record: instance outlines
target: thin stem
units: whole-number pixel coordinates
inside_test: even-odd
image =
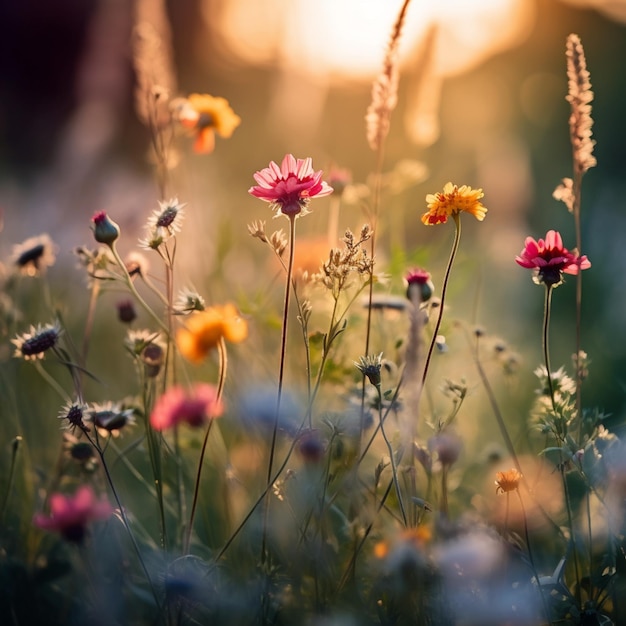
[[[4,496],[2,505],[0,509],[0,523],[4,518],[9,499],[13,486],[13,482],[18,453],[22,440],[22,436],[17,436],[13,439],[12,448],[12,453],[9,474],[6,487],[6,491]]]
[[[71,399],[65,391],[59,384],[44,368],[39,360],[34,361],[35,368],[42,377],[61,397],[65,401],[70,401]]]
[[[112,493],[116,502],[121,519],[126,529],[141,566],[154,598],[158,610],[162,612],[161,604],[155,587],[146,565],[135,537],[130,527],[130,524],[125,509],[122,504],[116,489],[105,458],[104,451],[101,447],[97,438],[94,440],[89,434],[85,433],[88,439],[92,445],[97,451],[109,485]]]
[[[200,454],[196,476],[194,491],[189,522],[185,535],[183,550],[183,554],[189,554],[189,549],[195,516],[197,508],[202,471],[205,454],[210,434],[214,419],[211,419],[205,434]],[[219,375],[217,389],[217,402],[219,402],[222,396],[228,366],[226,346],[224,338],[222,336],[218,342],[219,366]]]
[[[266,494],[269,493],[269,488],[271,484],[278,428],[285,368],[288,324],[288,317],[295,250],[296,222],[297,216],[289,215],[290,229],[290,236],[289,234],[290,247],[284,299],[281,341],[278,386],[274,422],[269,456],[267,472],[267,487]],[[261,562],[265,563],[265,552],[267,537],[267,528],[269,501],[266,500],[265,507],[261,551]]]
[[[408,523],[402,496],[397,476],[397,469],[394,452],[393,448],[385,432],[382,405],[382,396],[380,383],[376,387],[378,393],[379,405],[379,417],[380,429],[384,440],[387,446],[390,457],[392,472],[392,477],[404,525],[406,527]]]
[[[434,348],[443,316],[446,292],[452,267],[459,245],[461,233],[461,226],[460,217],[458,213],[451,214],[455,224],[455,235],[444,277],[441,294],[439,311],[436,324],[432,336],[428,351],[426,356],[422,380],[422,386],[424,386],[429,369],[431,359]]]
[[[552,381],[549,354],[549,326],[551,311],[551,306],[552,286],[547,284],[546,285],[546,294],[544,308],[544,312],[542,336],[542,345],[547,377],[549,392],[553,411],[556,417],[556,408],[553,385]]]
[[[578,417],[579,425],[579,442],[582,443],[582,374],[580,364],[582,316],[582,272],[579,268],[576,278],[576,300],[575,355],[576,373],[575,377],[576,385],[576,413]],[[576,158],[574,158],[574,171],[572,192],[573,196],[573,212],[575,228],[576,247],[579,255],[581,254],[582,246],[582,236],[580,214],[581,210],[581,198],[582,178],[583,174],[576,165]]]
[[[129,274],[127,269],[120,256],[114,243],[109,247],[118,265],[122,271],[124,280],[128,288],[143,308],[164,332],[168,333],[168,327],[144,300],[135,287],[132,279]]]

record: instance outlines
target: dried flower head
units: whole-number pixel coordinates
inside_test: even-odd
[[[315,197],[322,197],[331,194],[333,190],[326,182],[322,181],[322,171],[313,171],[312,158],[297,159],[291,154],[287,154],[279,167],[273,160],[268,167],[255,173],[254,178],[258,184],[249,189],[250,194],[271,204],[271,208],[276,211],[277,215],[284,215],[291,218],[306,214],[310,200]]]
[[[50,515],[36,514],[33,519],[33,523],[39,528],[59,532],[67,541],[82,543],[86,533],[87,525],[92,521],[107,519],[113,511],[109,503],[105,500],[97,500],[91,486],[80,486],[73,497],[57,493],[52,494],[50,498]]]
[[[595,141],[591,139],[593,122],[591,115],[591,103],[593,96],[591,89],[590,74],[587,68],[584,50],[579,36],[575,34],[570,34],[567,39],[566,46],[567,73],[568,79],[568,94],[565,99],[570,103],[571,111],[569,120],[570,136],[573,150],[574,168],[578,173],[583,174],[597,163],[593,153]]]
[[[58,322],[43,325],[40,324],[36,327],[31,325],[29,331],[18,336],[10,341],[16,346],[14,356],[21,359],[30,360],[43,359],[46,351],[55,347],[62,332]]]
[[[16,244],[13,248],[12,257],[12,263],[20,273],[30,276],[37,276],[45,273],[46,269],[54,264],[56,259],[56,247],[48,234],[41,234],[41,235],[29,238],[20,244]]]
[[[366,225],[362,229],[358,240],[351,231],[347,230],[342,240],[345,246],[343,250],[337,249],[331,249],[327,260],[323,263],[319,273],[312,276],[313,281],[320,283],[330,290],[334,299],[338,298],[342,290],[349,286],[350,278],[355,274],[369,278],[373,269],[373,263],[363,244],[371,238],[371,229]]]
[[[181,230],[181,223],[184,217],[184,208],[186,204],[178,202],[178,198],[173,198],[167,201],[158,201],[159,209],[154,211],[152,215],[148,220],[147,227],[150,231],[155,231],[159,234],[166,240],[174,235]]]
[[[206,307],[204,298],[194,290],[188,289],[184,289],[179,292],[174,311],[177,314],[188,314],[194,311],[203,311]]]
[[[361,356],[358,362],[354,362],[354,364],[368,379],[371,384],[377,387],[379,387],[381,383],[381,370],[383,363],[382,359],[383,353],[381,352],[380,354],[376,355]]]
[[[570,178],[563,178],[561,183],[556,187],[552,195],[554,199],[561,201],[565,204],[571,214],[574,210],[574,205],[575,199],[573,189],[573,180]]]
[[[67,430],[74,432],[77,428],[83,431],[89,431],[83,420],[87,406],[81,402],[75,401],[69,401],[59,410],[58,418],[64,422],[63,427]]]
[[[176,335],[176,343],[181,354],[187,359],[196,363],[202,362],[207,355],[212,349],[216,348],[222,339],[236,343],[243,341],[247,336],[248,331],[246,322],[237,309],[232,303],[221,306],[213,306],[191,315],[188,319],[184,327],[179,329]]]
[[[134,409],[123,409],[120,403],[116,403],[108,401],[103,403],[95,403],[90,406],[85,413],[84,421],[92,424],[99,429],[100,432],[104,431],[109,433],[120,430],[135,423]]]
[[[517,469],[513,468],[510,470],[496,473],[496,478],[495,482],[496,486],[496,493],[502,493],[502,494],[517,490],[519,487],[519,483],[523,476]]]
[[[194,152],[201,154],[207,154],[213,152],[215,145],[215,133],[224,138],[230,138],[234,131],[241,122],[241,118],[236,115],[225,98],[212,96],[207,94],[192,94],[185,98],[176,98],[171,104],[172,118],[195,135]]]
[[[433,225],[445,223],[450,216],[457,215],[462,212],[466,212],[471,214],[479,221],[483,221],[487,211],[480,201],[484,194],[482,189],[473,189],[466,185],[459,187],[449,182],[444,186],[443,192],[439,192],[435,194],[428,194],[426,197],[428,211],[422,215],[421,220],[425,225]]]
[[[247,225],[249,233],[252,237],[257,238],[263,242],[263,243],[267,243],[268,241],[265,231],[265,221],[259,220],[255,220],[255,221]]]
[[[143,277],[147,276],[150,267],[149,262],[145,255],[134,251],[125,256],[124,264],[128,273],[131,277],[139,276]]]
[[[397,103],[397,94],[399,78],[398,71],[398,50],[400,39],[404,25],[406,13],[410,0],[405,0],[394,24],[383,62],[382,70],[375,80],[372,87],[372,98],[365,117],[366,125],[366,137],[371,149],[378,150],[387,136],[390,128],[390,116]]]

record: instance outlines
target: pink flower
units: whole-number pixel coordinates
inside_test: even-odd
[[[151,414],[150,421],[153,428],[160,431],[169,428],[184,421],[192,426],[200,426],[212,418],[218,417],[222,414],[223,408],[221,401],[217,398],[217,391],[214,386],[207,384],[196,384],[190,391],[186,391],[183,387],[179,386],[172,387],[158,399]]]
[[[66,496],[60,493],[53,494],[50,498],[50,517],[40,513],[34,516],[33,523],[40,528],[58,532],[67,540],[77,543],[81,543],[85,535],[87,524],[91,521],[108,518],[114,510],[106,500],[96,500],[93,490],[90,486],[83,485],[79,487],[74,496]]]
[[[411,270],[406,274],[405,279],[407,283],[407,297],[410,301],[414,293],[418,294],[420,302],[426,302],[431,298],[434,290],[434,286],[432,282],[430,273],[423,269],[419,268],[416,268]]]
[[[250,194],[262,200],[270,203],[273,210],[290,218],[302,214],[306,214],[308,204],[311,198],[327,196],[334,191],[326,182],[321,180],[322,170],[315,172],[312,167],[312,158],[296,159],[293,155],[287,154],[284,158],[280,167],[273,160],[268,167],[254,174],[254,178],[259,184],[248,189]]]
[[[579,256],[578,252],[571,252],[563,247],[561,235],[557,231],[549,230],[544,241],[542,238],[536,241],[531,237],[526,238],[524,248],[515,260],[522,267],[535,270],[536,274],[534,281],[538,283],[543,283],[549,286],[555,286],[561,283],[563,273],[575,275],[581,270],[590,268],[591,264],[586,256]]]

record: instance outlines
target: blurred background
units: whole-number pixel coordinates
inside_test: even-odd
[[[159,197],[148,155],[149,136],[134,110],[135,82],[131,36],[136,12],[156,22],[168,16],[163,44],[173,63],[177,94],[206,93],[226,97],[243,122],[230,140],[219,140],[214,154],[197,156],[185,145],[174,185],[194,227],[181,235],[181,282],[194,284],[211,302],[237,298],[258,283],[258,261],[269,253],[248,237],[246,224],[254,219],[270,219],[269,209],[247,194],[254,172],[289,152],[299,157],[312,156],[315,168],[348,167],[354,183],[365,183],[376,162],[364,136],[364,115],[401,0],[171,0],[164,5],[156,0],[57,0],[53,3],[26,0],[0,3],[0,208],[4,224],[0,242],[3,259],[10,254],[12,244],[47,231],[60,248],[49,277],[68,290],[67,274],[76,264],[71,249],[91,242],[89,219],[96,210],[105,210],[123,227],[126,250],[132,249]],[[626,282],[622,239],[626,220],[622,188],[626,166],[626,126],[623,115],[626,92],[626,0],[439,0],[435,3],[414,0],[409,7],[401,48],[400,93],[385,153],[385,171],[404,163],[412,182],[383,197],[379,236],[379,269],[399,269],[383,292],[402,294],[401,267],[416,260],[425,263],[440,286],[453,228],[425,228],[418,219],[425,208],[424,195],[440,190],[447,181],[484,188],[488,217],[482,225],[467,219],[450,292],[451,315],[482,326],[519,346],[530,372],[540,362],[543,292],[514,261],[526,236],[543,237],[550,227],[561,231],[566,247],[574,247],[574,224],[564,205],[552,199],[552,190],[571,170],[564,45],[569,32],[578,33],[584,44],[594,92],[593,113],[598,166],[586,175],[583,186],[583,249],[594,265],[584,276],[583,344],[593,362],[583,401],[611,413],[613,422],[621,423],[625,408],[626,350],[623,327]],[[574,344],[574,282],[571,278],[554,295],[553,365],[569,364]],[[327,232],[322,202],[298,227],[303,240]],[[342,206],[340,228],[358,229],[366,219],[359,204]]]

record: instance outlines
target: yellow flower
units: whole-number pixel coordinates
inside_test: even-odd
[[[518,489],[522,475],[516,468],[509,469],[511,470],[496,473],[496,493],[507,493]]]
[[[458,187],[449,182],[444,186],[443,192],[427,195],[426,199],[428,211],[421,218],[422,222],[427,225],[434,225],[446,222],[449,216],[456,215],[462,211],[470,213],[480,221],[484,219],[487,210],[479,200],[484,196],[482,189],[474,189],[465,185]]]
[[[201,362],[212,349],[216,348],[222,339],[235,343],[243,341],[247,336],[248,331],[246,322],[240,315],[236,307],[229,302],[227,305],[210,307],[203,311],[192,314],[184,327],[178,330],[176,337],[176,343],[181,354],[190,361],[197,363]]]
[[[241,122],[241,118],[236,115],[225,98],[212,96],[207,94],[192,94],[187,98],[180,98],[173,101],[172,106],[174,118],[179,121],[182,125],[195,133],[196,139],[194,145],[194,152],[205,154],[212,152],[215,145],[215,133],[224,138],[229,138]]]

